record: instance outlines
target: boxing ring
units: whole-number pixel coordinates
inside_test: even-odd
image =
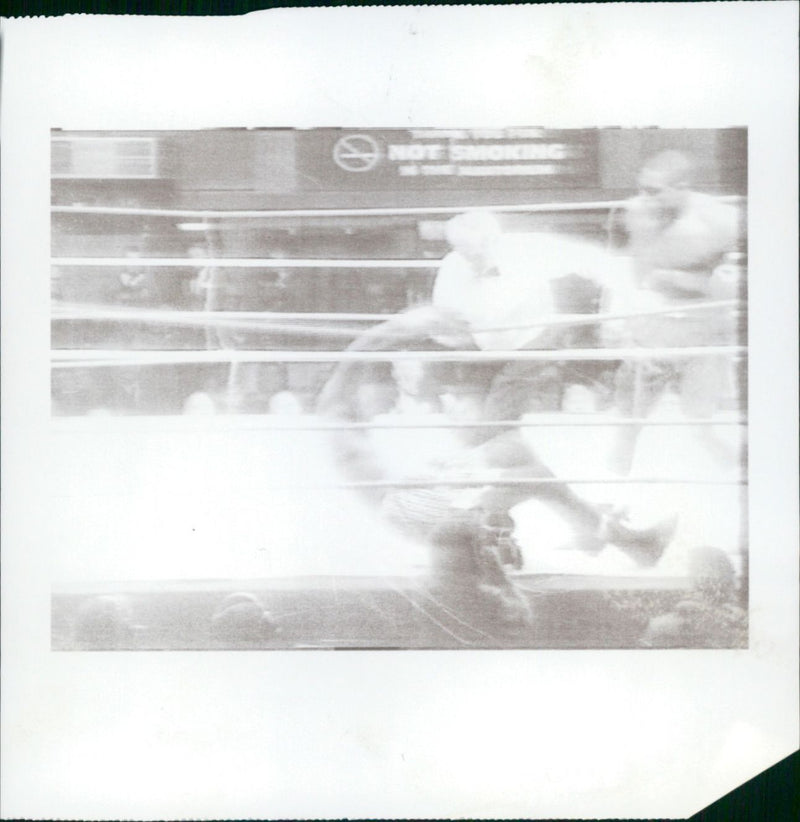
[[[333,421],[310,413],[52,417],[53,507],[53,648],[101,647],[76,637],[83,608],[106,605],[113,625],[127,625],[110,646],[126,648],[479,647],[639,647],[642,631],[631,629],[631,601],[648,596],[666,613],[692,586],[691,551],[713,545],[728,557],[743,602],[747,603],[746,472],[741,461],[721,466],[697,446],[698,433],[708,432],[744,454],[747,421],[740,409],[720,411],[711,418],[686,418],[667,394],[649,416],[620,418],[612,411],[582,408],[530,413],[517,420],[464,422],[439,418],[392,418],[358,422]],[[525,566],[509,575],[534,605],[534,624],[523,633],[504,633],[445,603],[415,581],[427,577],[429,562],[426,548],[390,530],[355,492],[374,489],[527,486],[566,482],[595,504],[630,510],[635,521],[648,521],[668,510],[679,514],[676,536],[655,568],[641,569],[613,546],[592,557],[563,547],[569,536],[558,516],[537,499],[520,503],[512,512]],[[76,369],[165,368],[216,364],[234,371],[242,365],[414,361],[429,362],[646,362],[718,355],[738,362],[747,358],[746,345],[652,348],[626,347],[491,351],[379,351],[221,348],[196,350],[53,348],[51,373],[68,374]],[[383,438],[396,453],[419,448],[452,430],[517,427],[558,478],[504,477],[492,471],[422,479],[346,480],[338,470],[329,447],[331,434],[353,432]],[[173,310],[54,301],[52,323],[89,321],[154,328],[223,329],[346,345],[365,330],[392,317],[386,313]],[[299,259],[202,257],[57,257],[50,262],[59,269],[73,267],[89,274],[122,268],[151,269],[164,278],[177,269],[297,269],[312,278],[315,269],[436,272],[440,259]],[[54,206],[52,212],[80,217],[103,214],[219,224],[229,221],[359,216],[379,218],[401,214],[452,215],[464,208],[333,209],[222,211]],[[641,428],[635,463],[628,476],[616,476],[602,466],[613,432],[626,425]],[[673,309],[547,315],[525,327],[596,325],[670,313]],[[493,211],[611,210],[620,202],[494,206]],[[244,621],[215,634],[208,626],[230,607],[244,614]],[[685,310],[737,312],[741,302],[713,299]]]

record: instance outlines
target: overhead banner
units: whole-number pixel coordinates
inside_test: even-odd
[[[300,186],[307,189],[466,188],[510,188],[591,187],[597,184],[598,154],[596,129],[558,130],[532,128],[498,130],[458,130],[442,129],[396,130],[317,129],[298,133],[297,162],[301,173]]]

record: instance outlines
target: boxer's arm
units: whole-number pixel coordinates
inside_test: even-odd
[[[464,325],[431,306],[424,306],[398,315],[368,330],[359,336],[346,350],[363,352],[378,351],[388,352],[401,350],[411,344],[417,346],[426,339],[448,335],[455,342],[467,343],[471,339],[465,331]],[[339,363],[320,394],[317,403],[317,412],[322,415],[353,420],[357,418],[354,402],[359,386],[366,382],[374,381],[374,374],[380,365],[372,362],[344,361]]]
[[[680,247],[675,249],[679,256],[685,257],[686,264],[674,265],[658,265],[658,260],[649,259],[649,250],[645,244],[637,250],[637,266],[641,284],[654,289],[667,288],[708,295],[711,272],[721,263],[728,252],[735,251],[739,245],[740,225],[739,214],[735,208],[704,195],[696,195],[691,211],[682,221],[683,226],[680,238],[675,239],[676,243],[694,251],[682,251]]]
[[[317,411],[320,415],[349,422],[360,421],[357,399],[360,387],[374,379],[375,372],[380,364],[370,362],[342,361],[336,368],[321,392],[317,402]],[[362,333],[346,350],[363,352],[400,350],[409,343],[417,344],[427,338],[424,330],[430,328],[435,315],[430,315],[430,310],[425,308],[401,314]],[[384,479],[388,476],[385,466],[373,446],[367,433],[360,430],[335,431],[332,437],[337,463],[347,477],[355,481],[364,481]]]

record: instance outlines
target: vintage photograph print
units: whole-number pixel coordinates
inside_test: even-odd
[[[53,440],[51,646],[56,651],[364,649],[595,649],[746,648],[748,644],[747,437],[747,129],[561,128],[553,127],[375,129],[236,128],[174,131],[51,131],[51,405]]]

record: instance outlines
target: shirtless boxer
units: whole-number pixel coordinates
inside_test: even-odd
[[[632,344],[645,347],[724,345],[735,342],[735,322],[729,309],[680,311],[702,301],[739,296],[737,283],[726,282],[725,257],[737,251],[740,240],[740,217],[737,210],[713,197],[690,189],[692,170],[689,158],[677,151],[666,151],[648,160],[639,174],[640,194],[627,203],[614,229],[622,234],[632,259],[635,291],[629,307],[647,309],[675,306],[675,314],[645,317],[627,324]],[[670,383],[677,382],[682,411],[690,417],[711,418],[730,382],[730,362],[725,356],[711,355],[677,360],[657,360],[625,363],[618,372],[617,401],[620,412],[631,417],[647,416]],[[630,470],[640,429],[635,425],[620,428],[612,460],[614,469],[623,474]]]

